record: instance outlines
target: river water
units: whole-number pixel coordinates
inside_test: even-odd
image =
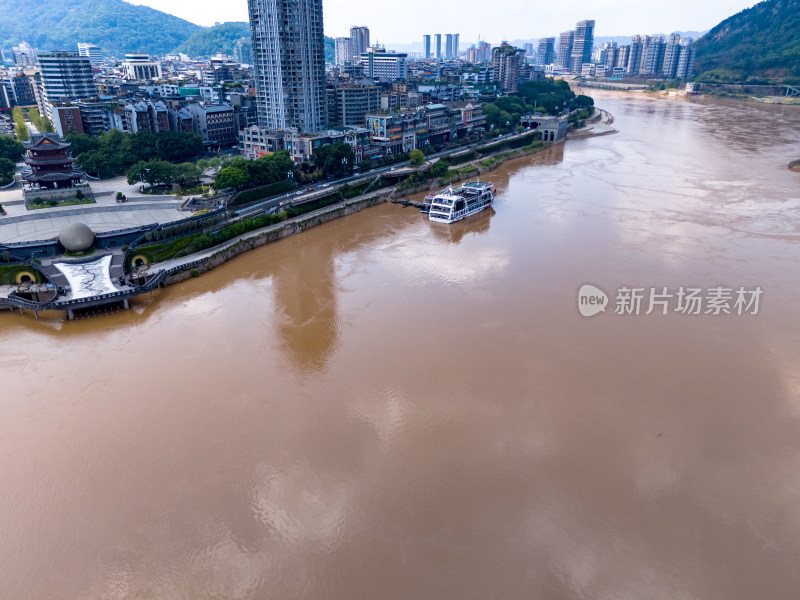
[[[431,225],[414,209],[385,204],[248,253],[203,276],[138,299],[132,311],[75,322],[0,314],[0,599],[142,599],[704,599],[797,598],[800,582],[800,175],[786,168],[800,153],[800,109],[710,99],[670,100],[592,92],[600,106],[613,113],[620,134],[574,141],[504,165],[486,177],[499,189],[494,209],[452,226]],[[683,314],[674,310],[635,314],[615,314],[616,293],[622,288],[762,288],[757,314]],[[611,296],[605,312],[588,319],[578,313],[577,290],[589,281]]]

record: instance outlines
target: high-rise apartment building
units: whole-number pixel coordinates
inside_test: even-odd
[[[338,66],[343,66],[347,63],[352,63],[353,56],[351,39],[348,37],[337,37],[335,40],[335,64]]]
[[[524,43],[523,48],[525,55],[526,61],[531,62],[535,59],[536,55],[536,49],[533,43]]]
[[[271,129],[297,128],[302,132],[310,133],[324,129],[327,124],[326,109],[324,48],[322,0],[284,0],[277,2],[270,0],[247,0],[252,36],[258,122],[261,127]]]
[[[43,96],[41,109],[52,122],[54,120],[53,109],[53,103],[71,101],[96,97],[98,93],[93,77],[91,63],[88,57],[82,57],[75,51],[54,51],[37,55]]]
[[[665,48],[663,68],[663,73],[667,79],[674,79],[676,75],[682,47],[680,44],[680,35],[674,33],[669,36],[666,43]]]
[[[423,36],[424,58],[429,60],[431,57],[431,35],[427,34]]]
[[[521,59],[521,52],[516,48],[507,44],[492,48],[492,57],[493,81],[500,83],[501,87],[504,92],[516,92],[518,87],[519,70]]]
[[[103,59],[102,50],[96,45],[88,43],[77,43],[79,56],[83,56],[88,57],[93,65],[102,63]]]
[[[441,34],[436,33],[434,37],[435,39],[435,57],[438,61],[442,59],[442,45]]]
[[[681,50],[676,71],[675,78],[680,79],[687,79],[694,76],[695,48],[693,47],[691,38],[683,38],[681,41]]]
[[[238,39],[235,45],[233,51],[234,60],[240,64],[253,65],[253,58],[252,41],[248,36]]]
[[[661,37],[655,37],[650,40],[644,60],[644,66],[641,72],[648,74],[660,74],[663,72],[665,55],[666,44]]]
[[[625,73],[630,76],[635,76],[639,74],[642,62],[646,36],[634,35],[631,42],[625,66]]]
[[[541,38],[539,41],[536,64],[539,66],[543,66],[551,64],[555,61],[555,37],[550,37],[548,38]]]
[[[482,41],[478,43],[477,52],[477,58],[479,62],[489,62],[492,58],[492,47],[488,42]]]
[[[559,37],[559,43],[556,60],[556,65],[563,69],[570,69],[570,62],[573,49],[574,37],[575,31],[567,31],[561,33]]]
[[[595,20],[585,20],[577,23],[574,35],[574,39],[570,59],[569,68],[572,73],[581,73],[583,63],[590,63],[594,38]]]
[[[447,59],[457,59],[459,51],[459,34],[446,34],[445,55],[444,57]]]
[[[358,57],[363,53],[367,51],[370,46],[370,33],[368,28],[364,26],[352,26],[350,32],[350,37],[352,50],[351,51],[353,57]]]
[[[27,43],[23,41],[19,45],[12,48],[13,58],[14,64],[21,67],[34,67],[37,63],[37,57],[38,51]]]

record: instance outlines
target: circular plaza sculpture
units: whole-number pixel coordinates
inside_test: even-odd
[[[66,250],[72,252],[83,252],[91,248],[94,240],[94,234],[88,226],[82,223],[72,223],[63,228],[59,235],[59,241]]]

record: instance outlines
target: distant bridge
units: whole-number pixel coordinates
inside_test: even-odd
[[[788,85],[786,85],[786,89],[785,96],[788,97],[793,97],[800,96],[800,88],[795,87]]]

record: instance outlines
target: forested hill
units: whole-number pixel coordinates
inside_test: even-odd
[[[161,55],[178,51],[194,56],[211,56],[219,52],[231,54],[236,40],[250,35],[249,23],[243,22],[229,22],[206,28],[149,7],[130,4],[121,0],[23,0],[0,0],[0,48],[8,50],[24,40],[41,51],[58,50],[77,50],[77,42],[95,43],[108,55],[121,57],[127,52],[142,52],[154,55]],[[334,39],[325,37],[326,60],[333,62]]]
[[[699,79],[704,81],[749,82],[765,81],[795,83],[800,83],[800,0],[766,0],[723,21],[696,42],[696,71],[701,74]]]
[[[220,52],[232,55],[234,45],[238,39],[251,36],[250,25],[246,22],[227,22],[216,26],[200,29],[176,48],[176,52],[181,52],[193,57],[210,56]]]
[[[119,0],[0,0],[0,47],[8,49],[24,40],[41,51],[56,50],[77,50],[77,42],[87,42],[96,44],[109,54],[120,56],[127,52],[144,52],[152,54],[164,54],[172,51],[191,36],[204,28],[187,21],[148,7],[135,5]]]
[[[230,55],[237,40],[251,35],[249,23],[245,22],[226,22],[214,27],[204,28],[197,32],[177,47],[176,51],[185,53],[192,57],[211,56],[218,52],[222,52]],[[334,42],[332,38],[325,37],[325,60],[332,63],[334,59]]]

